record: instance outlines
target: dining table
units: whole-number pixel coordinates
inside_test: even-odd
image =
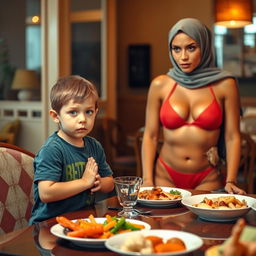
[[[81,247],[73,243],[69,240],[60,238],[52,234],[50,230],[53,225],[57,224],[56,218],[52,218],[39,223],[0,236],[0,255],[48,256],[52,255],[57,256],[81,256],[85,255],[96,256],[115,256],[120,254],[111,251],[106,248],[93,248]],[[217,222],[209,221],[202,219],[190,211],[181,203],[167,207],[155,207],[142,205],[138,203],[135,207],[142,210],[151,210],[151,215],[143,215],[136,216],[136,219],[148,223],[152,229],[163,229],[187,232],[195,234],[203,239],[203,245],[198,249],[188,254],[191,256],[202,256],[209,247],[223,243],[231,234],[232,228],[237,221]],[[95,218],[100,217],[105,217],[106,215],[117,216],[118,210],[112,209],[120,207],[117,197],[115,195],[104,199],[97,201],[94,206],[88,207],[78,211],[70,212],[61,215],[71,219],[88,218],[91,213]],[[256,226],[256,211],[252,209],[243,217],[248,225]],[[193,195],[210,193],[209,191],[193,190],[189,190]],[[256,194],[250,194],[249,196],[256,198]]]

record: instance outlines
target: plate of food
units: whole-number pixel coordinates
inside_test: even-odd
[[[206,250],[205,255],[206,256],[220,256],[219,250],[221,246],[222,245],[215,245],[210,247]]]
[[[248,196],[233,194],[202,194],[198,195],[194,195],[183,199],[182,198],[181,203],[191,211],[197,215],[202,219],[210,221],[225,222],[229,221],[233,221],[242,216],[246,214],[251,208],[253,204],[255,204],[256,200],[255,198]]]
[[[144,205],[152,207],[161,207],[172,206],[178,204],[183,198],[193,195],[188,191],[183,189],[168,187],[141,187],[138,195],[138,199],[137,202]]]
[[[166,256],[183,255],[190,253],[200,248],[203,244],[203,240],[198,236],[191,233],[181,231],[152,229],[152,230],[133,231],[133,234],[125,233],[114,236],[110,238],[105,242],[105,246],[110,250],[119,254],[124,255],[142,255],[146,256],[153,255],[157,256],[164,255]]]
[[[251,207],[255,212],[256,210],[256,201]]]
[[[120,218],[115,216],[113,217],[107,215],[103,218],[94,218],[94,216],[90,215],[89,218],[81,219],[70,220],[65,217],[61,216],[57,217],[56,219],[58,223],[51,227],[50,231],[54,235],[60,238],[68,240],[76,245],[84,247],[96,248],[100,248],[104,247],[105,241],[111,237],[123,232],[132,232],[140,230],[148,230],[152,228],[148,223],[141,221],[133,219],[126,219],[123,217]]]

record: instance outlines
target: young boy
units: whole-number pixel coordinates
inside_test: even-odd
[[[94,192],[99,191],[106,193],[111,192],[114,188],[112,171],[106,161],[104,151],[100,143],[92,137],[87,136],[93,128],[98,108],[97,104],[98,100],[98,95],[95,86],[85,79],[79,76],[67,76],[69,77],[60,78],[51,90],[50,98],[51,102],[50,116],[58,126],[58,130],[49,137],[36,156],[34,163],[35,174],[34,179],[34,198],[35,202],[32,211],[32,215],[29,222],[31,224],[39,222],[71,211],[75,211],[94,203]]]

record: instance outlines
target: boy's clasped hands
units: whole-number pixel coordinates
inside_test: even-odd
[[[101,188],[101,177],[98,172],[98,166],[94,158],[93,157],[89,157],[86,165],[85,170],[81,179],[83,179],[86,185],[87,186],[91,187],[91,193],[93,193],[100,190]]]

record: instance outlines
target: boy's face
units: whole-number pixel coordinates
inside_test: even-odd
[[[58,135],[64,139],[68,142],[75,145],[80,146],[84,142],[82,138],[90,133],[93,128],[96,116],[98,109],[96,109],[96,103],[94,97],[87,97],[84,101],[80,103],[75,103],[72,99],[65,105],[61,109],[59,115],[56,115],[56,118],[53,117],[54,121],[59,124],[59,130]]]

